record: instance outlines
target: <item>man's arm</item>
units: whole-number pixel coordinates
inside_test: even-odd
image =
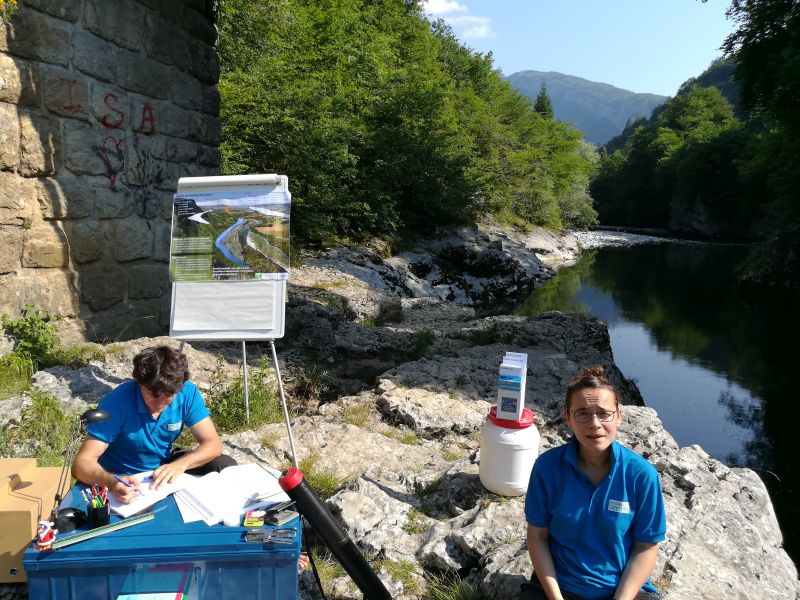
[[[126,486],[114,478],[114,474],[109,473],[97,462],[109,445],[88,435],[80,448],[73,462],[72,469],[72,475],[78,480],[86,484],[98,484],[107,487],[122,503],[128,503],[138,496],[137,490],[139,486],[138,480],[130,475],[120,477],[132,485]]]
[[[528,524],[527,529],[527,544],[529,553],[534,567],[535,573],[546,595],[549,600],[564,600],[558,584],[554,565],[549,545],[549,533],[547,527],[536,527]]]
[[[635,542],[632,551],[624,570],[615,594],[615,600],[633,600],[636,596],[652,572],[657,559],[658,547],[658,543],[640,542]]]
[[[222,445],[214,424],[209,416],[189,428],[198,443],[198,447],[191,451],[184,454],[179,458],[169,463],[162,465],[153,471],[153,482],[152,486],[155,490],[164,482],[171,483],[187,470],[193,468],[204,465],[220,455],[222,450]]]

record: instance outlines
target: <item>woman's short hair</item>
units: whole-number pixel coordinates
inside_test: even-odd
[[[147,388],[157,397],[163,393],[170,394],[178,392],[189,378],[188,361],[186,355],[171,347],[163,345],[145,348],[133,358],[133,378],[138,384]]]
[[[572,395],[585,389],[607,389],[613,393],[616,406],[619,406],[619,394],[617,389],[606,379],[603,367],[599,365],[593,365],[582,368],[573,378],[567,388],[566,395],[566,409],[569,410],[570,400]]]

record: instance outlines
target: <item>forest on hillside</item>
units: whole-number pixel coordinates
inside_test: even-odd
[[[724,41],[725,59],[715,62],[704,74],[685,83],[676,96],[654,111],[652,118],[629,125],[623,134],[610,142],[602,152],[599,168],[590,188],[602,223],[666,228],[679,234],[734,241],[766,239],[785,240],[795,237],[800,223],[800,164],[797,160],[800,140],[800,4],[783,0],[733,0],[727,14],[739,28]],[[797,277],[795,268],[784,275]]]
[[[487,214],[501,223],[558,227],[586,227],[597,219],[587,188],[597,156],[578,131],[533,108],[530,101],[513,89],[493,66],[491,55],[481,55],[461,45],[443,21],[432,23],[423,15],[419,0],[322,0],[310,3],[299,0],[219,0],[218,7],[223,174],[276,172],[288,175],[293,196],[292,235],[302,245],[360,241],[377,235],[392,240],[433,232],[437,226],[469,223]]]

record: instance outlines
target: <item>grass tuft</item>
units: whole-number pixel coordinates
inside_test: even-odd
[[[0,356],[0,401],[21,393],[30,388],[30,379],[36,369],[31,358],[13,352],[6,355]]]
[[[342,415],[345,421],[346,422],[360,428],[364,428],[370,421],[371,406],[366,403],[361,403],[359,404],[351,404],[342,409]]]
[[[417,595],[421,593],[424,589],[424,580],[421,576],[419,567],[416,563],[406,560],[395,561],[387,559],[383,559],[375,565],[376,569],[385,568],[386,570],[393,579],[401,583],[406,594]]]
[[[302,472],[307,482],[322,500],[328,499],[345,486],[350,478],[336,475],[335,473],[323,470],[317,466],[319,459],[319,451],[312,451],[299,463],[299,467]]]
[[[349,285],[357,286],[357,283],[346,279],[338,279],[334,280],[314,283],[311,287],[314,289],[326,290],[335,289],[348,286]]]
[[[430,576],[427,581],[427,588],[425,594],[422,596],[423,600],[489,600],[478,588],[463,581],[456,575]]]
[[[442,458],[446,461],[453,462],[462,458],[462,454],[454,450],[451,446],[446,446],[448,447],[443,448],[441,452]]]
[[[425,533],[431,526],[431,520],[423,513],[414,508],[412,508],[408,513],[406,522],[402,525],[402,530],[410,534],[418,534]]]

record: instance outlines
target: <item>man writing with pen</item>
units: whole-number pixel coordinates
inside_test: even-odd
[[[132,475],[146,471],[153,471],[151,488],[157,489],[161,484],[172,482],[182,473],[200,475],[235,465],[235,460],[221,453],[221,442],[198,388],[189,381],[188,361],[184,354],[168,346],[144,348],[133,360],[133,380],[123,383],[103,398],[98,407],[111,414],[105,422],[87,424],[87,435],[72,465],[72,476],[85,483],[106,486],[121,502],[128,503],[137,498],[139,481]],[[191,451],[173,451],[173,444],[186,425],[199,445]]]

